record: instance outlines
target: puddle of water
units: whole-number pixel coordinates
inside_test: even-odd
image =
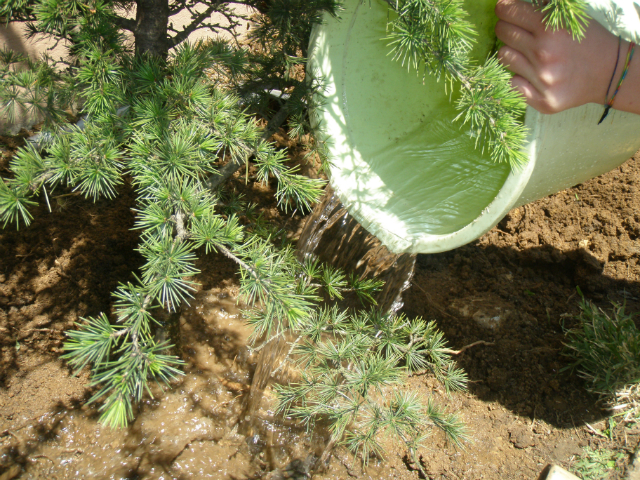
[[[114,430],[101,426],[97,421],[98,416],[93,408],[64,409],[44,416],[37,422],[3,438],[3,465],[14,462],[22,464],[22,478],[78,478],[121,479],[125,478],[238,479],[262,478],[269,472],[296,478],[311,454],[322,450],[325,438],[308,434],[294,423],[275,419],[273,409],[275,397],[268,385],[268,374],[254,386],[263,393],[252,407],[253,419],[247,432],[240,428],[246,414],[251,384],[258,355],[250,355],[246,344],[251,330],[244,322],[233,298],[218,290],[202,291],[179,318],[177,348],[187,363],[184,377],[170,389],[153,388],[155,399],[148,399],[140,405],[135,422],[126,429]]]

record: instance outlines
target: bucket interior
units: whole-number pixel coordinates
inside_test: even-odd
[[[456,94],[451,98],[443,81],[437,82],[434,76],[411,70],[391,58],[386,29],[390,11],[387,3],[381,0],[364,1],[347,0],[341,21],[331,20],[321,27],[316,39],[316,63],[330,88],[323,114],[334,158],[334,166],[331,170],[332,183],[346,205],[365,226],[374,222],[398,235],[408,238],[419,235],[446,235],[457,231],[474,221],[494,199],[504,184],[510,172],[508,165],[494,163],[487,152],[477,148],[468,128],[453,120],[459,113],[453,106]],[[474,56],[482,63],[494,46],[495,0],[469,0],[464,7],[471,13],[469,19],[480,33]]]

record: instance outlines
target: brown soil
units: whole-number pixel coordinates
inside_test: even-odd
[[[236,307],[237,281],[236,267],[223,257],[211,256],[202,259],[198,279],[202,285],[193,303],[180,314],[174,338],[177,351],[187,363],[184,378],[165,393],[158,389],[140,406],[135,422],[126,430],[113,431],[98,425],[96,408],[84,405],[90,394],[85,373],[75,377],[59,356],[64,332],[82,317],[110,310],[111,293],[119,282],[128,282],[142,261],[135,251],[138,240],[133,224],[134,193],[125,185],[115,201],[89,202],[73,195],[51,200],[52,214],[41,205],[30,228],[0,230],[0,479],[25,478],[216,478],[304,478],[312,454],[320,452],[326,439],[320,434],[310,436],[294,425],[280,425],[272,419],[272,395],[267,390],[255,421],[245,422],[245,406],[256,360],[246,347],[248,332]],[[610,439],[598,433],[606,429],[605,413],[576,376],[564,370],[562,323],[570,324],[578,310],[577,287],[604,307],[610,302],[626,302],[629,311],[640,311],[639,214],[640,159],[639,155],[616,170],[584,184],[510,212],[500,225],[476,242],[448,253],[419,256],[412,288],[405,292],[405,314],[436,319],[454,349],[482,340],[456,357],[471,379],[469,393],[447,396],[432,378],[415,375],[406,386],[431,395],[460,413],[472,431],[473,442],[463,451],[451,447],[438,433],[420,459],[430,478],[533,479],[550,463],[570,468],[583,446],[605,447],[624,452],[627,459],[640,441],[640,430],[618,426]],[[314,478],[420,478],[418,471],[398,445],[388,445],[386,461],[363,469],[339,448],[328,473]],[[295,236],[301,217],[282,217],[270,202],[268,214]],[[0,175],[7,175],[7,162],[16,139],[3,139]],[[248,193],[269,202],[265,192],[258,188]],[[626,459],[610,478],[623,477]]]

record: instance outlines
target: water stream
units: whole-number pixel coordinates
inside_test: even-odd
[[[397,312],[402,306],[402,292],[408,288],[413,274],[416,256],[409,254],[393,254],[375,237],[369,233],[349,214],[331,188],[328,186],[323,200],[317,205],[305,224],[298,243],[299,258],[314,257],[325,263],[342,269],[348,274],[353,272],[362,278],[377,278],[386,282],[383,288],[375,297],[379,309],[383,311]]]
[[[310,257],[318,259],[322,262],[342,269],[346,274],[354,273],[362,278],[378,278],[385,282],[383,289],[375,295],[377,306],[381,310],[396,313],[402,306],[402,292],[409,287],[415,264],[415,255],[405,254],[393,254],[374,237],[367,232],[345,209],[331,188],[328,186],[323,200],[317,205],[305,224],[298,243],[298,255],[301,260]],[[280,337],[263,346],[258,354],[257,365],[253,378],[244,413],[243,433],[249,436],[256,435],[264,421],[259,415],[265,390],[274,372],[283,360],[289,348],[289,344],[285,338]],[[340,306],[357,308],[362,306],[354,294],[353,298],[345,298]],[[286,377],[278,381],[290,381]],[[287,372],[280,372],[281,377]]]
[[[272,377],[274,371],[281,363],[288,349],[288,345],[284,337],[278,337],[266,344],[261,345],[261,349],[257,354],[256,368],[253,375],[250,390],[247,398],[242,426],[243,426],[243,432],[249,436],[255,435],[259,425],[263,420],[258,417],[258,413],[260,409],[264,396],[264,391]]]

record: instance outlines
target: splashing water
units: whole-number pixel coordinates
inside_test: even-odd
[[[385,281],[383,289],[374,296],[380,311],[395,313],[402,307],[402,292],[409,287],[415,264],[415,255],[407,254],[393,254],[368,232],[348,213],[329,186],[322,201],[317,205],[305,224],[298,243],[298,255],[301,260],[310,257],[318,259],[323,263],[342,269],[348,274],[352,272],[362,278],[376,278]],[[286,356],[290,345],[285,338],[280,337],[272,340],[261,348],[244,413],[244,433],[250,436],[261,429],[262,420],[258,414],[265,390],[270,380]],[[341,303],[343,307],[362,307],[357,299],[353,298]],[[286,376],[286,371],[279,374]]]
[[[299,259],[310,257],[317,258],[323,263],[342,269],[348,274],[352,272],[362,278],[376,278],[385,282],[383,289],[374,297],[381,311],[395,313],[403,306],[401,293],[408,288],[413,274],[416,256],[411,254],[393,254],[375,237],[369,233],[349,214],[331,188],[327,187],[324,199],[316,207],[308,219],[298,242]]]
[[[245,413],[245,430],[247,434],[252,435],[256,429],[256,415],[259,409],[264,393],[269,381],[273,375],[274,371],[283,360],[289,346],[283,337],[278,337],[263,345],[258,355],[257,362],[257,366],[252,379],[250,391],[246,402]]]

